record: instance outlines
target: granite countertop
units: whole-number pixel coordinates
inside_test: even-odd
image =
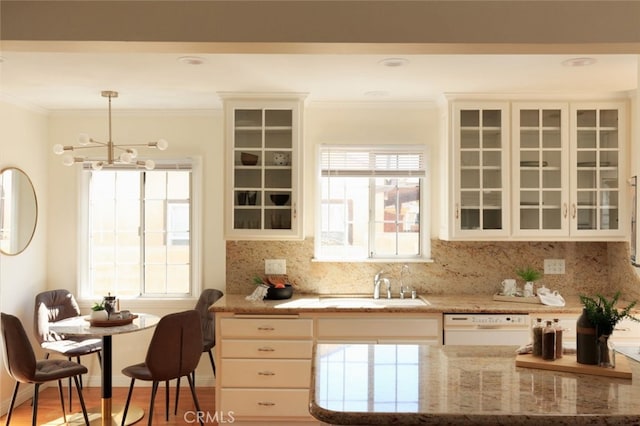
[[[382,313],[386,312],[423,313],[538,313],[579,313],[583,309],[578,296],[565,297],[566,303],[565,307],[557,307],[540,304],[498,301],[494,301],[492,295],[453,295],[449,296],[433,295],[420,296],[428,300],[429,305],[419,306],[390,306],[382,308],[359,307],[318,307],[316,303],[320,297],[326,297],[326,295],[294,293],[291,299],[277,300],[247,301],[245,294],[226,294],[209,308],[213,312],[228,312],[252,314],[296,314],[302,312],[373,312]],[[369,295],[358,295],[362,297],[372,297]]]
[[[402,344],[340,344],[318,343],[315,348],[310,393],[310,413],[319,420],[335,425],[386,425],[390,424],[411,425],[427,424],[450,425],[593,425],[599,424],[637,425],[640,418],[640,381],[518,367],[515,366],[515,347],[441,346]],[[640,378],[640,363],[629,360],[633,375]]]

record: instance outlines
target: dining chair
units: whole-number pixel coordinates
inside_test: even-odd
[[[152,388],[149,408],[148,425],[152,425],[154,401],[159,383],[164,381],[166,386],[165,405],[165,414],[167,422],[169,417],[169,381],[183,376],[187,377],[196,409],[199,413],[200,408],[191,374],[197,366],[202,353],[202,333],[199,315],[195,309],[181,312],[169,314],[161,318],[156,327],[148,347],[146,357],[144,362],[132,365],[123,369],[122,373],[131,378],[129,389],[122,418],[124,424],[136,379],[152,382]],[[199,423],[203,424],[201,418]]]
[[[101,353],[102,349],[102,340],[98,338],[91,338],[69,337],[53,332],[49,329],[49,324],[69,318],[80,316],[80,309],[75,298],[71,292],[65,289],[56,289],[38,293],[35,298],[34,319],[34,332],[39,343],[46,352],[47,360],[51,354],[59,354],[71,361],[73,357],[80,364],[80,356],[96,353],[101,367],[102,365]],[[69,380],[69,409],[72,410],[71,385]],[[80,387],[84,386],[80,377]]]
[[[20,320],[15,316],[5,313],[0,313],[0,323],[4,352],[4,361],[8,373],[16,382],[5,425],[9,426],[20,383],[33,384],[34,388],[32,414],[32,425],[37,426],[38,396],[40,385],[47,382],[56,380],[58,384],[64,422],[67,423],[62,386],[62,379],[70,378],[74,379],[84,418],[85,424],[90,425],[79,381],[79,375],[87,373],[87,368],[79,363],[66,360],[55,359],[36,360],[35,354],[25,330]]]
[[[215,345],[215,317],[214,312],[209,311],[209,307],[225,294],[217,289],[204,289],[201,293],[194,309],[199,313],[201,327],[203,336],[202,353],[208,353],[214,377],[216,374],[216,368],[212,350]],[[177,414],[177,410],[180,390],[180,379],[178,377],[175,398],[175,403],[174,414]],[[195,386],[195,369],[191,376]]]

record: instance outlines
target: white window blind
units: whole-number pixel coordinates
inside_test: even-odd
[[[357,146],[323,145],[320,152],[321,157],[320,162],[322,177],[426,177],[424,146],[402,145],[381,147],[371,146]]]

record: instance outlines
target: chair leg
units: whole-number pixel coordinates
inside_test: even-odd
[[[40,384],[36,383],[34,386],[33,406],[32,409],[32,426],[37,426],[37,412],[38,400],[39,390]]]
[[[84,400],[82,391],[79,385],[80,385],[79,381],[78,376],[74,376],[74,378],[78,395],[86,425],[89,426],[89,420]]]
[[[188,374],[187,377],[191,391],[193,399],[196,409],[197,413],[200,413],[201,411],[198,399],[196,394],[194,381],[192,380],[191,375]],[[204,424],[201,416],[198,416],[200,424],[204,426]]]
[[[177,380],[176,390],[175,399],[174,415],[177,415],[177,408],[179,400],[180,386],[180,377],[178,377]]]
[[[11,417],[15,402],[18,393],[18,389],[20,384],[20,382],[16,381],[16,385],[15,385],[13,394],[7,415],[6,424],[6,426],[9,426],[10,424]]]
[[[69,411],[71,412],[73,411],[72,406],[72,379],[70,376],[68,379],[68,384],[69,402]],[[68,361],[72,361],[72,357],[68,357]]]
[[[64,393],[62,387],[62,381],[60,380],[58,380],[58,385],[60,398],[61,406],[63,414],[63,419],[66,424],[66,415],[64,403]]]
[[[102,358],[101,351],[97,351],[96,353],[99,361],[100,366],[102,369]]]
[[[165,418],[167,422],[169,419],[169,393],[170,381],[166,379],[165,384]]]
[[[153,410],[155,398],[157,391],[159,383],[158,381],[153,381],[152,388],[151,396],[150,400],[149,411],[148,426],[152,426]]]
[[[132,394],[133,389],[135,380],[136,379],[132,378],[131,381],[125,405],[122,418],[121,426],[125,426],[125,422],[129,406],[130,401]]]
[[[212,368],[214,375],[215,377],[216,375],[216,369],[214,360],[213,355],[210,349],[208,352]]]

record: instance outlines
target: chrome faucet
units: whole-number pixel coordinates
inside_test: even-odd
[[[374,282],[373,299],[380,299],[380,285],[383,281],[385,283],[387,298],[391,300],[391,284],[389,279],[383,277],[384,271],[380,270],[374,277]]]

